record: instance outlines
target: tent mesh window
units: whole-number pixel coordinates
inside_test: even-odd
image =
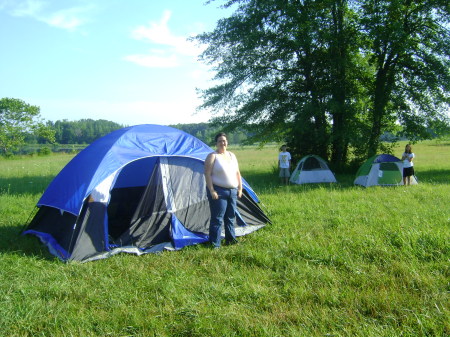
[[[306,159],[303,165],[303,170],[315,170],[320,169],[322,168],[319,161],[315,158],[313,157],[309,157],[311,158]]]
[[[399,170],[397,165],[395,164],[397,163],[389,162],[383,162],[385,163],[380,163],[380,170],[385,171],[397,171]]]
[[[67,212],[62,212],[58,209],[51,207],[43,206],[39,208],[37,213],[28,226],[27,230],[33,230],[44,233],[49,233],[65,251],[70,251],[73,245],[73,238],[77,236],[79,231],[79,226],[73,226],[77,221],[77,216]]]
[[[138,187],[116,188],[111,191],[111,198],[108,207],[108,230],[111,240],[114,241],[129,228],[131,221],[141,198],[145,190],[145,186]]]

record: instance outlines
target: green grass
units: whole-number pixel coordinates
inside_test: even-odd
[[[47,184],[72,157],[67,154],[0,161],[0,336],[448,336],[450,332],[449,284],[450,234],[450,143],[423,142],[414,146],[416,171],[420,182],[416,187],[364,188],[353,186],[353,175],[337,175],[338,184],[322,185],[282,186],[278,181],[276,168],[277,148],[235,148],[243,174],[258,194],[273,224],[241,239],[241,244],[214,251],[203,245],[188,247],[180,251],[140,256],[122,254],[97,262],[64,264],[52,257],[34,237],[18,235]],[[404,144],[396,152],[399,157]]]

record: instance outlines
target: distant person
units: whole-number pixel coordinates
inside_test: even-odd
[[[291,155],[290,153],[286,151],[287,147],[286,145],[282,145],[278,158],[279,176],[281,180],[281,181],[287,184],[289,183],[290,173],[291,159]]]
[[[204,171],[211,213],[211,218],[209,232],[209,239],[214,248],[219,248],[221,244],[221,227],[223,222],[225,229],[225,240],[226,244],[233,244],[237,243],[234,226],[235,216],[237,205],[237,198],[241,198],[242,194],[242,180],[236,156],[231,152],[227,150],[228,143],[226,133],[220,133],[215,136],[216,150],[208,155],[205,161]]]
[[[410,185],[411,181],[411,176],[414,176],[415,172],[414,171],[414,167],[413,160],[415,156],[413,152],[412,153],[412,148],[410,144],[405,145],[405,150],[402,155],[403,165],[403,184],[406,185]]]

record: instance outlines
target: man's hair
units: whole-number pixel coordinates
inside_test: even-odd
[[[220,137],[224,136],[227,140],[227,136],[226,133],[222,132],[221,132],[217,134],[214,139],[215,139],[215,142],[217,142],[219,137]]]

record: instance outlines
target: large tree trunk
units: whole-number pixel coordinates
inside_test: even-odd
[[[320,112],[315,116],[316,138],[316,149],[315,153],[323,158],[328,158],[328,142],[327,140],[329,136],[327,130],[327,123],[325,114],[322,109],[319,108],[317,111]]]
[[[367,155],[370,157],[376,154],[380,146],[380,137],[383,131],[383,122],[386,112],[386,107],[390,97],[393,80],[392,74],[390,74],[391,65],[387,62],[384,67],[379,69],[377,73],[375,84],[373,100],[372,121],[372,125],[369,137],[368,151]]]
[[[346,66],[348,54],[347,47],[347,39],[345,38],[344,15],[344,9],[346,6],[346,0],[337,0],[333,5],[332,11],[333,21],[333,39],[330,51],[331,69],[333,79],[332,86],[332,111],[333,117],[332,140],[332,154],[331,161],[336,165],[338,169],[345,164],[347,160],[346,156],[348,119],[346,110],[347,86]]]
[[[332,139],[333,137],[332,146],[332,152],[331,161],[339,167],[345,164],[347,159],[346,156],[345,128],[346,130],[344,114],[342,113],[334,113],[333,118]]]

